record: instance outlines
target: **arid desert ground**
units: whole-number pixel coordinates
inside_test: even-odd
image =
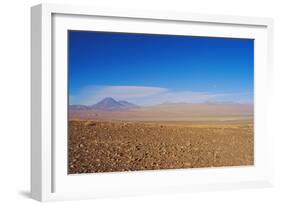
[[[69,128],[68,157],[69,161],[68,168],[69,174],[85,173],[131,171],[144,170],[191,168],[254,165],[254,145],[253,120],[250,114],[245,115],[247,109],[239,109],[231,115],[226,116],[222,113],[223,109],[219,110],[216,115],[202,116],[191,115],[193,112],[186,112],[187,116],[177,114],[180,120],[175,120],[171,112],[163,121],[164,114],[158,115],[143,111],[139,113],[131,111],[129,116],[127,112],[88,112],[78,111],[70,113]],[[152,120],[152,116],[159,117]],[[212,107],[210,111],[216,111]],[[210,110],[205,109],[205,113]],[[228,107],[227,111],[231,111]]]

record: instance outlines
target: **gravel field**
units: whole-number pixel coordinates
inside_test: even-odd
[[[149,170],[183,168],[219,167],[222,166],[231,166],[254,165],[254,148],[253,125],[252,121],[240,120],[242,121],[207,121],[201,122],[183,121],[157,122],[153,121],[149,122],[133,121],[111,121],[69,120],[69,127],[68,152],[68,174],[86,173]]]

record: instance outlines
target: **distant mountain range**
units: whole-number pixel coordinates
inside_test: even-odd
[[[82,105],[70,105],[69,108],[71,110],[94,110],[107,111],[126,110],[130,109],[139,108],[139,106],[134,104],[127,101],[122,101],[124,100],[118,101],[116,100],[111,97],[108,97],[103,99],[97,103],[90,106]]]
[[[83,105],[69,105],[69,114],[70,118],[79,119],[99,119],[108,120],[106,119],[115,120],[130,120],[152,121],[157,120],[181,121],[186,120],[190,121],[197,120],[218,120],[253,119],[253,104],[245,104],[230,102],[214,102],[192,103],[186,103],[182,102],[176,103],[171,103],[167,102],[162,104],[141,107],[126,101],[118,101],[110,97],[108,97],[95,104],[89,106]]]

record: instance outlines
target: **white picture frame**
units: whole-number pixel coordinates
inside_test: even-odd
[[[196,191],[205,191],[221,189],[232,189],[258,187],[268,187],[273,185],[273,136],[270,132],[270,123],[272,119],[268,111],[271,102],[271,85],[273,74],[273,20],[268,18],[226,16],[218,15],[207,15],[183,13],[121,10],[50,4],[41,4],[31,8],[31,40],[32,58],[31,62],[32,84],[31,90],[32,94],[31,106],[32,110],[31,149],[31,197],[37,200],[44,201],[79,199],[157,193],[166,193]],[[66,35],[68,29],[89,30],[138,32],[164,34],[185,34],[203,36],[250,38],[255,39],[255,122],[255,165],[247,167],[189,169],[119,173],[78,175],[68,175],[66,166],[67,138],[66,134],[67,98],[67,52],[67,40]]]

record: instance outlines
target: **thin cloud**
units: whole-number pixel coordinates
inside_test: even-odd
[[[226,101],[241,102],[248,102],[250,99],[249,95],[245,93],[213,93],[205,92],[183,91],[175,91],[165,88],[160,87],[138,86],[88,86],[83,89],[77,96],[71,95],[70,104],[76,104],[91,105],[107,97],[111,97],[118,100],[125,100],[142,106],[159,104],[167,102],[174,103],[184,102],[193,103],[200,103],[210,101],[218,101],[222,102]]]
[[[130,99],[135,98],[139,98],[151,96],[164,93],[168,91],[166,88],[154,87],[134,86],[107,86],[102,88],[97,92],[97,96],[109,96],[117,98],[123,98],[127,99],[128,98]]]
[[[157,95],[162,94],[169,91],[165,88],[157,87],[134,86],[88,86],[83,89],[79,94],[75,96],[71,95],[72,96],[71,101],[72,99],[71,104],[82,104],[89,105],[93,104],[102,99],[107,97],[111,97],[118,100],[125,100],[134,102],[136,100],[143,99],[141,98],[146,98]]]

